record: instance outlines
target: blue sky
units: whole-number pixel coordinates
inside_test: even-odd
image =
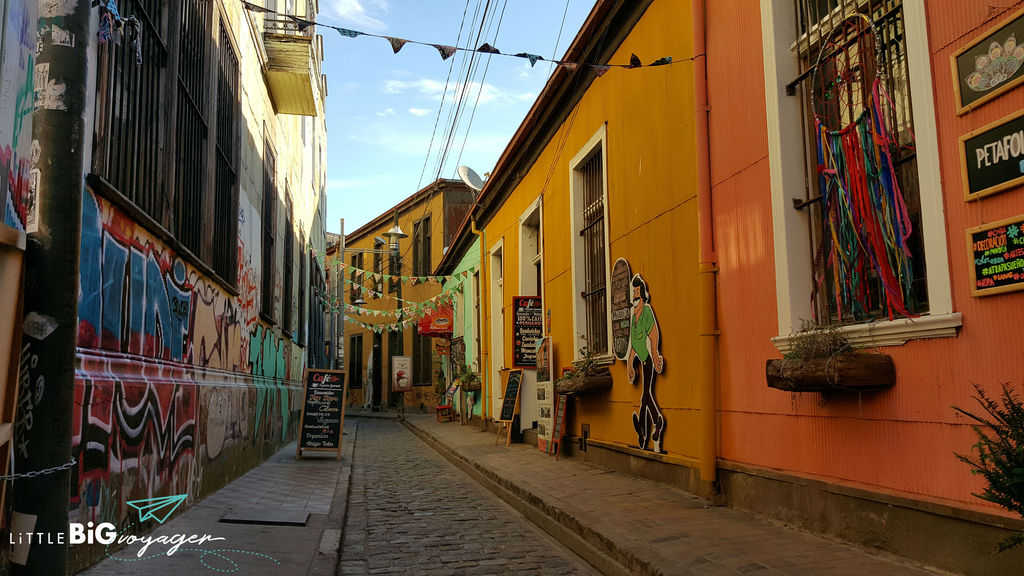
[[[386,40],[370,37],[346,38],[329,29],[323,29],[325,58],[324,70],[328,77],[326,112],[328,131],[327,166],[327,230],[337,232],[342,216],[350,232],[417,190],[450,63],[455,62],[434,145],[422,182],[429,183],[435,175],[439,144],[448,124],[450,102],[462,80],[459,74],[466,52],[444,61],[433,47],[408,44],[396,55]],[[467,139],[465,135],[487,59],[484,55],[474,81],[468,84],[464,114],[451,146],[442,177],[454,177],[456,162],[471,166],[481,174],[490,171],[546,81],[552,64],[539,61],[533,69],[526,60],[493,55]],[[320,0],[320,22],[364,31],[454,46],[467,0]],[[566,5],[565,0],[491,0],[491,11],[495,17],[485,28],[485,39],[503,52],[527,52],[552,57]],[[556,56],[560,58],[592,8],[594,0],[570,0]],[[469,0],[461,45],[465,45],[465,38],[479,0]],[[506,9],[495,41],[497,21],[504,3]],[[487,0],[479,1],[481,13]]]

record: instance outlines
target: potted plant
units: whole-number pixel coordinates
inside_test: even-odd
[[[557,394],[578,394],[583,392],[612,388],[612,379],[608,365],[604,360],[593,354],[585,346],[580,349],[581,359],[573,363],[572,367],[555,380],[554,387]]]
[[[463,391],[470,392],[475,392],[481,390],[481,382],[478,374],[473,371],[467,366],[463,366],[461,371],[456,378],[460,384]]]
[[[782,359],[768,360],[766,364],[766,377],[768,386],[782,390],[797,392],[862,391],[885,389],[895,385],[895,371],[891,357],[883,354],[857,351],[835,327],[803,331],[792,338],[792,346]]]

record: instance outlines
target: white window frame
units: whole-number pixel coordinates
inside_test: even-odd
[[[606,284],[605,292],[607,321],[607,349],[596,354],[599,359],[608,360],[613,358],[611,349],[612,335],[612,323],[610,317],[611,303],[610,294],[611,256],[609,234],[610,223],[609,212],[607,124],[603,123],[589,140],[582,146],[569,163],[570,236],[573,301],[573,360],[581,360],[580,350],[585,341],[586,329],[586,313],[580,287],[585,279],[585,265],[582,247],[583,239],[578,235],[577,214],[577,207],[580,202],[577,198],[577,194],[582,194],[582,183],[577,169],[590,155],[595,148],[601,147],[604,224],[603,229],[606,264],[605,268]]]
[[[794,210],[791,199],[804,191],[803,146],[792,145],[803,142],[800,95],[787,96],[785,85],[799,73],[792,48],[797,37],[793,0],[760,0],[773,225],[776,291],[779,335],[772,339],[779,351],[788,352],[794,334],[800,330],[803,320],[811,320],[812,265],[807,211]],[[930,57],[926,25],[924,0],[903,0],[907,56],[916,143],[922,226],[929,304],[929,312],[919,317],[869,322],[839,328],[855,347],[869,347],[901,345],[912,339],[955,336],[962,316],[953,311],[948,256]]]
[[[518,218],[519,272],[519,295],[526,295],[528,291],[533,289],[526,281],[524,271],[535,266],[538,260],[541,264],[541,274],[544,274],[543,257],[543,213],[541,197],[539,195]],[[526,227],[526,221],[532,216],[536,211],[538,219],[537,234],[537,254],[527,261],[524,252],[524,237],[523,232]],[[545,288],[543,278],[540,278],[540,294],[536,294],[543,300]]]

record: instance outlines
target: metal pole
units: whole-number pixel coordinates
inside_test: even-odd
[[[76,338],[78,329],[77,304],[82,191],[84,186],[83,159],[86,135],[85,120],[90,29],[90,1],[64,2],[73,9],[61,16],[61,27],[79,41],[70,46],[41,41],[36,52],[35,70],[37,95],[46,93],[46,85],[64,87],[63,96],[46,95],[35,103],[32,131],[38,157],[33,185],[38,209],[38,231],[29,234],[26,255],[24,312],[25,318],[18,420],[15,441],[15,468],[19,471],[39,470],[66,463],[71,459],[71,426],[73,406]],[[73,488],[69,470],[14,482],[14,529],[53,534],[68,532],[69,494]],[[29,549],[26,565],[12,564],[13,575],[57,575],[67,573],[67,545],[36,543]],[[40,69],[48,69],[48,76],[40,79]]]

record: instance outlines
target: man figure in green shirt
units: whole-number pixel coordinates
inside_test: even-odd
[[[632,310],[630,316],[630,344],[626,359],[627,367],[627,376],[630,382],[634,384],[638,375],[642,378],[643,390],[639,411],[633,413],[633,422],[638,438],[638,444],[641,449],[648,449],[648,442],[653,443],[653,452],[662,452],[661,446],[665,425],[665,419],[654,396],[654,383],[656,374],[663,373],[664,361],[659,349],[660,341],[660,331],[652,308],[649,303],[650,297],[646,283],[639,274],[635,274],[631,282],[632,296]]]

